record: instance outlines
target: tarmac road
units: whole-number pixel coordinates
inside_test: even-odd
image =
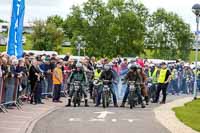
[[[64,107],[51,113],[40,120],[37,123],[33,129],[32,133],[169,133],[169,131],[156,120],[153,110],[156,107],[160,104],[151,104],[144,109],[140,108],[140,106],[136,107],[131,110],[128,106],[125,108],[117,108],[111,107],[104,109],[101,107],[95,107],[90,102],[90,107]],[[168,102],[178,98],[180,98],[183,96],[168,96]]]

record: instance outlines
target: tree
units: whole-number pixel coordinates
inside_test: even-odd
[[[177,14],[170,12],[165,11],[165,9],[158,9],[157,11],[153,13],[148,24],[148,32],[147,37],[145,40],[146,47],[154,49],[154,57],[158,58],[169,59],[178,59],[176,58],[188,59],[192,45],[193,40],[191,31],[189,25],[185,23],[184,22]]]
[[[4,20],[0,19],[0,23],[4,22]]]
[[[83,4],[82,8],[76,6],[72,8],[72,12],[67,18],[64,23],[63,27],[64,31],[68,36],[71,40],[72,43],[77,41],[78,36],[81,36],[86,43],[87,53],[89,55],[97,56],[97,57],[101,56],[114,57],[118,55],[127,56],[137,55],[143,52],[145,29],[145,19],[143,19],[147,17],[142,17],[144,11],[147,11],[146,8],[142,8],[143,6],[123,0],[109,0],[107,4],[100,0],[89,0]]]
[[[125,56],[134,56],[139,55],[145,53],[144,49],[147,48],[154,49],[154,58],[173,59],[178,58],[187,59],[192,45],[192,34],[189,25],[184,22],[178,15],[171,12],[167,12],[163,9],[159,9],[150,16],[148,9],[141,3],[136,2],[133,0],[110,0],[106,3],[101,0],[89,0],[81,6],[73,6],[72,11],[64,21],[62,26],[65,34],[74,47],[76,47],[76,42],[80,36],[86,45],[86,51],[87,55],[91,56],[104,57],[114,57],[118,55]]]
[[[62,17],[57,15],[53,16],[51,16],[47,18],[47,24],[54,24],[56,27],[61,28],[63,24],[63,20],[64,21]]]
[[[39,50],[54,51],[61,52],[61,45],[63,41],[64,36],[62,32],[56,27],[57,26],[51,23],[47,24],[46,23],[46,22],[38,20],[40,21],[34,21],[33,33],[31,35],[30,39],[33,45],[33,49],[35,50]]]

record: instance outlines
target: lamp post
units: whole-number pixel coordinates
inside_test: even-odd
[[[193,4],[192,11],[196,16],[197,29],[195,30],[197,30],[196,33],[196,37],[195,44],[196,48],[195,63],[195,76],[194,89],[194,93],[193,91],[194,95],[194,100],[197,99],[197,68],[198,54],[198,38],[199,34],[198,36],[199,28],[199,24],[200,10],[200,4],[195,4],[194,6]]]
[[[77,39],[76,43],[75,41],[76,45],[76,46],[79,58],[81,55],[81,49],[85,50],[84,51],[84,57],[85,55],[86,42],[84,40],[83,42],[82,36],[78,36]],[[79,60],[78,61],[79,63]]]

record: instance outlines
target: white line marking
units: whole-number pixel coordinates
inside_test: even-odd
[[[97,121],[100,122],[104,122],[106,120],[102,119],[90,119],[89,121],[93,122]]]
[[[103,119],[109,114],[115,114],[113,112],[103,111],[101,112],[95,112],[93,113],[100,114],[100,115],[96,117],[99,119]]]
[[[138,121],[140,119],[123,119],[121,120],[127,121],[131,123],[134,121]]]
[[[25,121],[0,121],[0,123],[15,123],[19,124],[19,123],[23,124],[27,122]]]
[[[112,122],[117,122],[117,119],[112,119]]]
[[[13,130],[20,130],[20,128],[12,128],[4,127],[0,127],[0,129]]]
[[[73,121],[81,121],[80,118],[71,118],[68,120],[72,122]]]

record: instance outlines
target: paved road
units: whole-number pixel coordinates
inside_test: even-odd
[[[57,107],[64,106],[60,103],[53,103],[49,100],[42,100],[46,103],[42,105],[40,104],[36,105],[32,105],[25,103],[23,105],[21,110],[17,110],[16,107],[11,108],[13,109],[8,109],[8,113],[1,113],[0,111],[0,133],[24,133],[26,129],[29,125],[32,122],[30,121],[39,118],[37,117],[47,112],[48,111],[53,109]]]
[[[158,122],[155,118],[153,111],[153,109],[160,105],[152,104],[147,107],[148,108],[142,109],[138,107],[131,110],[128,107],[124,108],[116,108],[112,107],[105,109],[100,107],[96,108],[92,106],[88,108],[84,107],[73,108],[73,107],[68,108],[64,107],[51,113],[39,121],[37,123],[34,128],[32,133],[57,133],[55,132],[62,133],[86,133],[90,132],[99,133],[130,133],[134,132],[139,133],[169,133],[169,131]],[[180,97],[172,97],[168,98],[168,101],[171,101],[175,99],[180,98]]]

